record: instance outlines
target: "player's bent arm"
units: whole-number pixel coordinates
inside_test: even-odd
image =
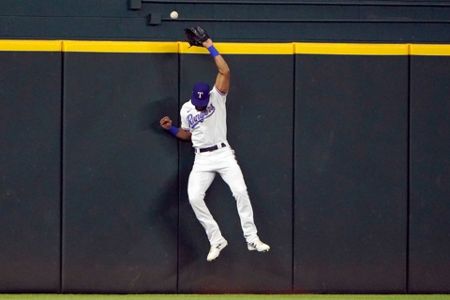
[[[180,128],[176,135],[176,137],[182,140],[189,141],[191,138],[191,133],[188,131],[182,128]]]
[[[173,126],[173,123],[169,116],[164,116],[160,121],[160,123],[161,127],[168,131],[169,133],[178,138],[182,140],[186,140],[186,141],[191,139],[191,133],[187,130]]]

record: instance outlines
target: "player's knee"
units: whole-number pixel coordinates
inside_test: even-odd
[[[246,187],[241,187],[236,189],[235,189],[231,192],[233,192],[233,196],[237,199],[241,198],[242,197],[248,197],[248,192]]]
[[[188,191],[188,198],[191,205],[195,205],[203,201],[205,194],[203,193],[198,192],[194,191]]]
[[[191,205],[195,205],[200,202],[200,198],[196,197],[189,197],[189,202]]]

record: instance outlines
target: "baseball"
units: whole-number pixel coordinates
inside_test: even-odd
[[[170,18],[173,19],[177,19],[178,17],[178,12],[176,11],[172,11],[170,14]]]

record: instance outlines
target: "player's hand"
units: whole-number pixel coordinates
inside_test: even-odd
[[[209,38],[204,42],[201,44],[206,48],[207,48],[213,45],[213,43],[211,39]]]
[[[167,130],[171,128],[172,124],[172,120],[167,116],[163,117],[160,121],[160,123],[161,127]]]

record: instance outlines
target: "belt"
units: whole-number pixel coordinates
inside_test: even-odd
[[[225,143],[221,143],[219,148],[219,145],[215,145],[210,147],[202,148],[196,148],[195,151],[197,153],[209,152],[217,150],[221,148],[227,147]]]

